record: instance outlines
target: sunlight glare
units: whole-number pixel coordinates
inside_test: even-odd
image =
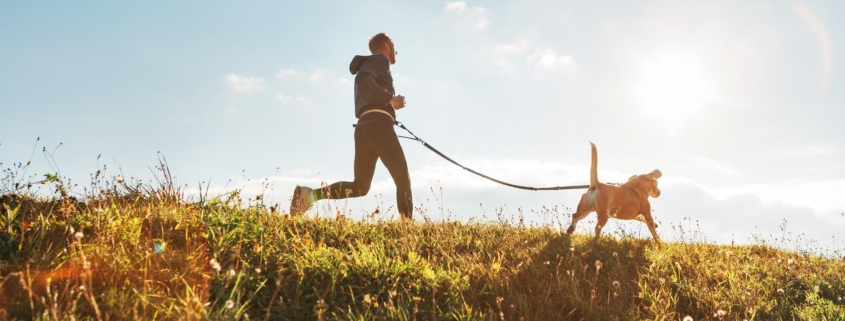
[[[674,55],[665,55],[643,65],[642,75],[637,87],[637,94],[641,100],[643,108],[649,113],[654,115],[665,123],[668,127],[673,128],[678,126],[680,122],[701,107],[710,94],[708,84],[702,74],[699,64],[692,60]]]

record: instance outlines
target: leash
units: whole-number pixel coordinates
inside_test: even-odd
[[[395,125],[408,132],[412,137],[397,135],[399,137],[417,141],[423,144],[427,148],[441,157],[459,167],[469,172],[492,181],[503,185],[519,189],[535,191],[558,190],[581,189],[585,189],[590,187],[590,185],[555,186],[553,187],[532,187],[513,184],[501,181],[473,170],[453,160],[414,134],[401,123],[397,121]]]

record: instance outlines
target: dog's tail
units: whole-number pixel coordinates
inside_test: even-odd
[[[591,158],[590,183],[590,187],[593,187],[598,186],[599,182],[597,175],[597,150],[595,145],[591,142],[590,141],[591,147]]]

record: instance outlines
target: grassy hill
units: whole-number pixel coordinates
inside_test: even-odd
[[[649,239],[603,237],[597,241],[588,235],[561,236],[556,229],[489,222],[414,222],[310,218],[282,216],[259,204],[242,209],[237,193],[194,203],[184,202],[180,190],[167,180],[159,186],[109,184],[97,180],[79,199],[67,195],[67,186],[54,176],[44,182],[56,188],[56,196],[32,196],[6,182],[0,197],[0,319],[80,319],[347,320],[393,319],[398,320],[680,320],[689,315],[693,320],[845,320],[845,264],[842,260],[782,251],[766,246],[729,246],[700,243],[669,243],[659,248]]]

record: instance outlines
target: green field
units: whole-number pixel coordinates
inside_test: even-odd
[[[845,262],[838,258],[780,250],[764,242],[751,246],[728,246],[689,241],[671,242],[658,248],[653,241],[630,236],[593,238],[587,235],[560,235],[558,228],[526,226],[519,221],[465,222],[419,220],[412,222],[380,219],[378,214],[364,219],[293,217],[273,212],[259,201],[242,202],[237,193],[198,200],[187,200],[165,171],[164,180],[154,184],[118,184],[96,176],[80,196],[69,195],[70,184],[51,176],[43,183],[56,193],[35,195],[15,183],[17,174],[7,171],[0,193],[0,319],[18,320],[151,319],[178,320],[382,320],[680,320],[688,316],[695,320],[845,320]]]

